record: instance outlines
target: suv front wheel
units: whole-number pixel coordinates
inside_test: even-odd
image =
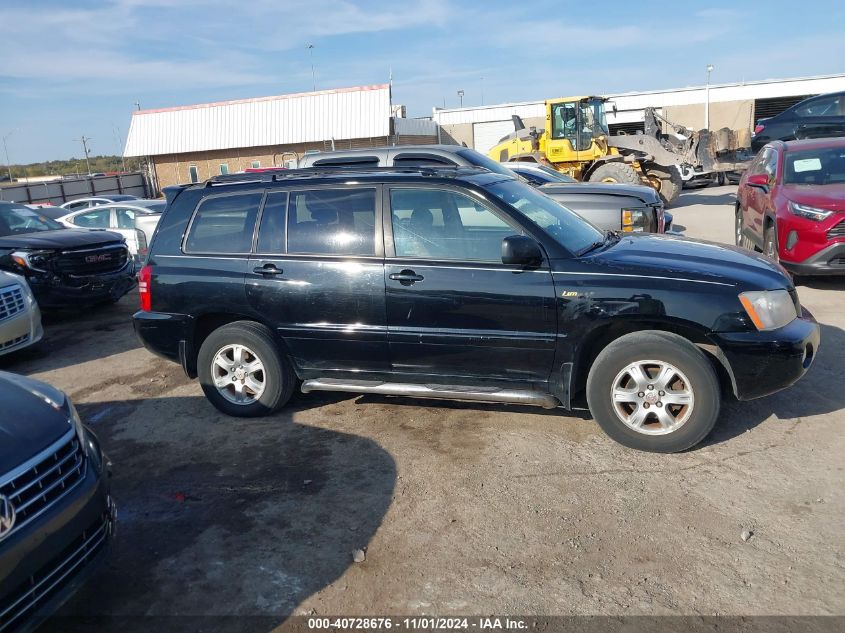
[[[623,445],[640,450],[667,453],[682,451],[699,443],[713,429],[720,407],[720,389],[718,379],[709,361],[701,350],[679,335],[658,331],[644,331],[625,335],[609,344],[598,356],[592,366],[587,381],[587,397],[590,410],[597,422],[610,437]]]
[[[206,396],[217,409],[229,415],[240,417],[254,417],[273,413],[286,404],[292,395],[296,382],[296,377],[287,359],[280,355],[269,330],[263,325],[249,321],[237,321],[221,327],[211,333],[201,345],[197,360],[197,366],[200,383]]]

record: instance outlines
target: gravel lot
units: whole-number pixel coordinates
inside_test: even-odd
[[[289,614],[683,614],[806,615],[845,614],[845,491],[844,480],[845,283],[819,279],[799,288],[801,299],[822,325],[822,346],[811,372],[791,389],[755,402],[726,402],[715,432],[698,448],[679,455],[652,455],[625,449],[606,438],[588,416],[501,405],[480,405],[341,394],[300,395],[289,409],[270,419],[236,420],[219,415],[177,365],[155,358],[138,345],[129,322],[137,301],[134,293],[113,307],[47,320],[46,340],[35,350],[0,359],[0,368],[46,380],[69,392],[113,459],[120,526],[111,559],[62,611],[66,615],[267,615],[279,623]],[[731,243],[734,186],[686,192],[674,214],[689,236]],[[354,564],[352,551],[366,550],[366,561]]]

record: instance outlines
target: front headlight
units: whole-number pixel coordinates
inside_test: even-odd
[[[776,329],[789,324],[798,316],[796,308],[792,298],[786,289],[769,291],[752,291],[741,293],[739,299],[743,307],[757,329],[762,331]]]
[[[87,450],[88,448],[82,423],[78,413],[70,398],[67,398],[66,401],[69,412],[69,420],[75,430],[82,452],[87,455]]]
[[[16,251],[11,253],[11,258],[17,265],[26,270],[32,270],[42,272],[46,272],[49,259],[52,254],[50,251]]]
[[[646,215],[651,209],[622,209],[622,232],[643,232],[647,222]]]
[[[819,222],[830,216],[834,212],[831,210],[822,209],[789,201],[788,206],[790,212],[797,216],[807,219]]]

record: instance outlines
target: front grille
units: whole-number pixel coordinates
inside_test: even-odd
[[[129,255],[125,245],[120,244],[97,248],[66,251],[59,254],[55,259],[53,265],[56,273],[76,276],[87,276],[115,272],[121,269],[126,265]]]
[[[10,630],[24,622],[28,617],[72,580],[74,576],[104,548],[112,527],[110,514],[105,514],[90,526],[61,552],[0,601],[0,631]]]
[[[0,351],[4,351],[13,347],[17,346],[26,342],[30,339],[30,334],[26,334],[4,342],[0,342]]]
[[[76,485],[81,482],[84,476],[84,456],[76,433],[72,429],[68,434],[37,456],[0,480],[0,493],[8,498],[14,507],[16,516],[13,532],[19,530],[67,494]]]
[[[845,220],[842,220],[836,225],[830,229],[827,233],[827,239],[830,240],[837,238],[845,237]]]
[[[25,309],[26,304],[21,286],[18,284],[0,288],[0,321],[9,318]]]

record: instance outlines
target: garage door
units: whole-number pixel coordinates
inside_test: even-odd
[[[474,149],[485,154],[500,141],[501,138],[514,131],[514,125],[512,119],[501,121],[478,123],[473,123],[473,139]]]

